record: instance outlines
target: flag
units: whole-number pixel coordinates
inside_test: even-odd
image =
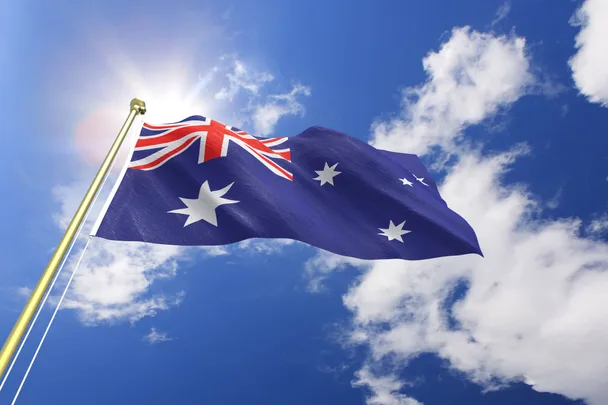
[[[266,138],[258,137],[202,116],[193,116],[179,122],[162,125],[144,124],[131,152],[130,157],[112,191],[92,232],[94,236],[111,240],[187,246],[226,245],[252,238],[284,238],[296,240],[341,255],[364,259],[385,259],[396,258],[416,260],[473,253],[482,255],[474,230],[462,217],[450,209],[441,196],[435,183],[417,155],[380,150],[354,137],[324,127],[312,127],[295,136]]]

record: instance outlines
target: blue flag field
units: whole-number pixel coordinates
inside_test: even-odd
[[[202,116],[192,116],[180,122],[162,125],[144,124],[130,156],[92,232],[94,236],[111,240],[148,242],[158,244],[198,246],[225,245],[251,238],[286,238],[296,240],[341,255],[364,259],[400,259],[416,260],[473,253],[482,254],[475,232],[462,217],[450,209],[440,195],[435,182],[417,156],[380,150],[358,139],[336,131],[320,127],[312,127],[295,136],[274,138],[261,138]]]

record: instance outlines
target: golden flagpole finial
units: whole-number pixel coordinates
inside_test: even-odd
[[[130,105],[130,109],[138,111],[139,114],[144,115],[146,112],[146,106],[145,102],[137,98],[135,98],[131,100]]]
[[[4,344],[0,352],[0,379],[3,377],[9,364],[31,321],[33,316],[57,271],[60,264],[75,236],[106,176],[136,116],[145,114],[146,106],[144,101],[135,98],[130,101],[130,111],[128,116],[85,195],[81,203],[73,217],[42,275]]]

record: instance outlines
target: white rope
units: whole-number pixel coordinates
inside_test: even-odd
[[[15,395],[11,405],[14,405],[18,398],[23,386],[29,375],[30,371],[45,340],[47,335],[66,294],[80,264],[86,252],[86,250],[92,238],[93,237],[89,237],[84,247],[81,255],[74,269],[58,303],[42,337],[31,361]]]
[[[87,220],[91,210],[89,209],[86,213],[68,250],[61,263],[56,275],[48,289],[20,345],[18,350],[13,359],[0,385],[0,391],[2,390],[22,349],[28,338],[30,333],[34,326],[42,309],[46,303],[51,291],[60,275],[73,247],[75,244]],[[74,269],[58,303],[34,355],[16,393],[11,405],[14,405],[27,378],[40,349],[45,339],[76,272],[83,258],[87,248],[93,236],[89,236],[81,255]],[[99,190],[103,188],[115,164],[115,159],[109,167],[108,173],[102,181]],[[93,207],[97,200],[99,193],[94,196],[90,207]],[[143,121],[141,116],[138,116],[135,121]],[[129,139],[131,133],[128,133],[125,140]],[[129,132],[131,132],[136,125],[132,125]]]
[[[13,368],[13,367],[21,352],[23,347],[27,340],[31,331],[33,328],[37,320],[39,315],[44,307],[52,289],[53,289],[55,284],[61,273],[65,263],[71,252],[71,251],[77,240],[77,238],[74,238],[70,245],[68,250],[62,261],[58,271],[57,272],[41,303],[38,308],[34,318],[29,327],[7,371],[4,376],[1,384],[0,385],[0,392],[5,384]],[[84,224],[84,220],[78,229],[77,234],[79,234]]]

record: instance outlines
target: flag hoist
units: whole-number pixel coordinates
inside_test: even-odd
[[[73,241],[105,178],[136,117],[145,114],[147,105],[141,100],[134,98],[130,103],[130,111],[128,116],[98,171],[58,245],[20,315],[5,342],[0,352],[0,379],[4,376],[8,366],[12,359],[33,317],[59,268],[61,262]]]

